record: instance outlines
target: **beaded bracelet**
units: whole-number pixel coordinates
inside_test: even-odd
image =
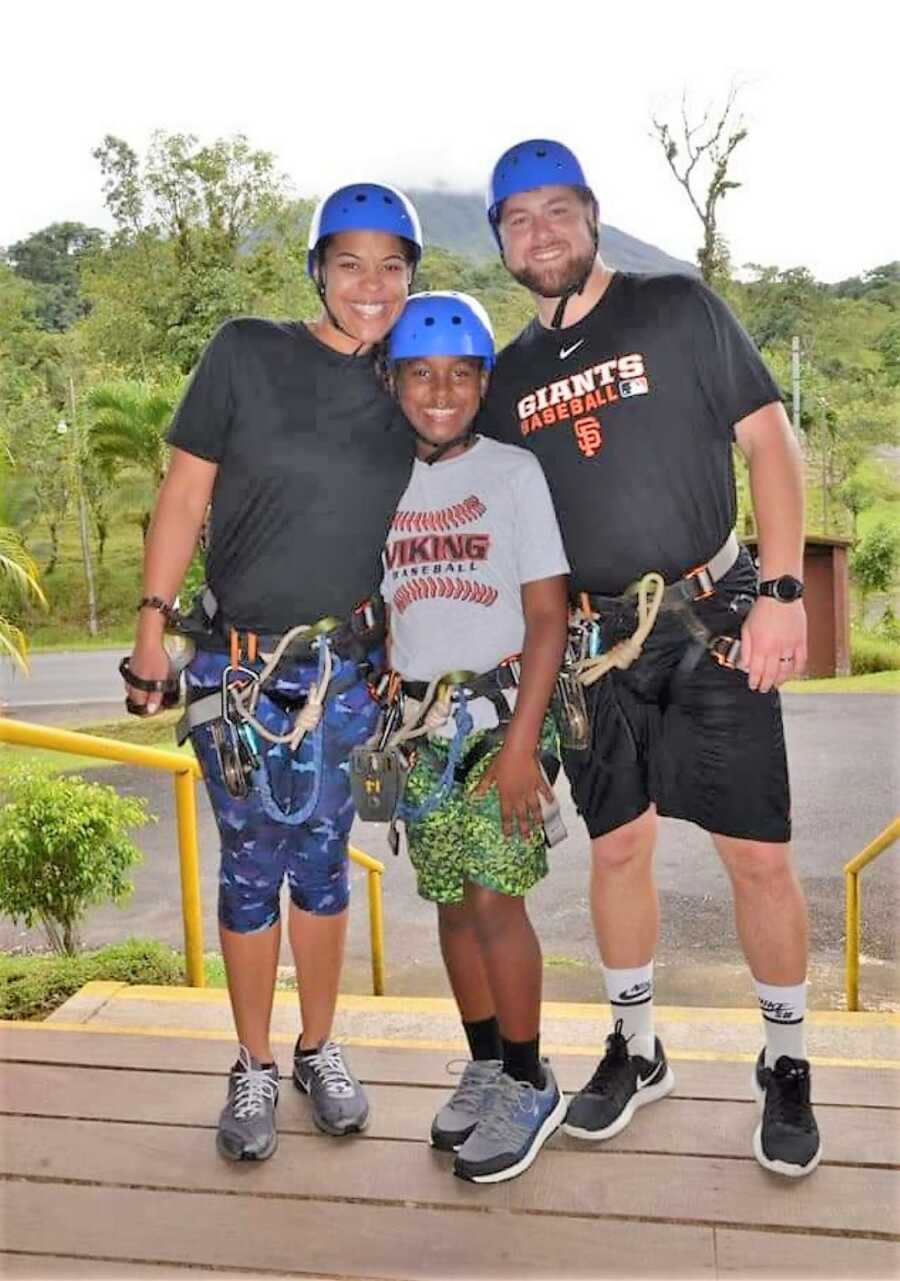
[[[172,622],[176,612],[174,607],[158,596],[148,596],[141,598],[137,606],[138,611],[144,608],[151,608],[159,612],[163,615],[167,622]]]

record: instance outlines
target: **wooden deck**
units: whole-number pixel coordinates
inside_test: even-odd
[[[280,1150],[265,1165],[232,1165],[216,1157],[213,1139],[230,1047],[218,1040],[3,1027],[0,1055],[0,1155],[3,1177],[1,1273],[12,1278],[184,1277],[194,1273],[359,1278],[567,1279],[572,1278],[896,1277],[900,1271],[898,1244],[900,1072],[819,1066],[813,1080],[826,1157],[812,1177],[791,1182],[765,1173],[749,1155],[758,1110],[749,1100],[750,1064],[676,1061],[677,1093],[639,1114],[626,1132],[606,1144],[587,1146],[557,1134],[527,1174],[503,1186],[477,1187],[452,1178],[449,1159],[424,1143],[434,1110],[452,1083],[443,1052],[356,1047],[351,1059],[370,1091],[373,1118],[366,1135],[339,1141],[315,1133],[304,1099],[284,1081],[279,1109]],[[594,1061],[568,1054],[554,1062],[563,1088],[576,1089],[589,1074]]]

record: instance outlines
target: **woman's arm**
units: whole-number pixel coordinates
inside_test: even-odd
[[[212,493],[218,468],[216,464],[173,447],[168,469],[158,495],[145,546],[142,596],[158,597],[169,603],[174,599],[190,564]],[[156,610],[145,608],[139,611],[134,648],[130,660],[130,666],[135,675],[148,680],[165,680],[169,673],[169,660],[163,646],[164,616]],[[128,687],[127,696],[134,704],[145,705],[147,715],[158,711],[162,696]]]

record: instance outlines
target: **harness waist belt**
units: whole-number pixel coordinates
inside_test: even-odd
[[[705,599],[713,595],[715,586],[733,567],[740,553],[740,545],[736,534],[733,530],[726,540],[709,561],[693,569],[676,582],[665,586],[661,603],[661,609],[673,609]],[[582,598],[586,598],[592,608],[607,606],[611,603],[624,601],[634,594],[635,588],[631,587],[619,596],[609,596],[581,592]]]
[[[353,611],[348,620],[326,619],[311,625],[308,635],[298,636],[291,644],[283,657],[287,661],[305,661],[315,658],[317,640],[321,634],[327,634],[333,651],[341,658],[360,658],[360,646],[377,644],[385,638],[384,609],[380,598],[374,597],[368,602]],[[254,633],[248,628],[234,628],[222,617],[215,594],[207,585],[197,597],[190,612],[180,616],[175,630],[191,637],[199,648],[216,652],[229,652],[232,631],[254,639],[255,651],[261,653],[275,651],[284,633]]]
[[[471,680],[464,683],[467,694],[470,698],[487,697],[518,686],[518,676],[513,663],[506,662],[487,672],[476,676]],[[402,680],[401,685],[403,693],[417,702],[423,700],[429,688],[429,682]]]

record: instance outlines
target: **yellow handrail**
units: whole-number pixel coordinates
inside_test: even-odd
[[[37,725],[0,717],[0,742],[86,756],[167,771],[173,775],[174,783],[187,983],[195,987],[204,987],[202,925],[195,791],[194,784],[203,775],[193,756],[52,727]],[[360,850],[350,847],[350,859],[367,870],[373,991],[375,995],[384,995],[384,949],[381,880],[385,865]]]
[[[845,865],[846,932],[845,953],[846,995],[848,1010],[856,1012],[859,1008],[860,899],[859,888],[859,873],[869,863],[900,838],[900,817],[898,817]]]

